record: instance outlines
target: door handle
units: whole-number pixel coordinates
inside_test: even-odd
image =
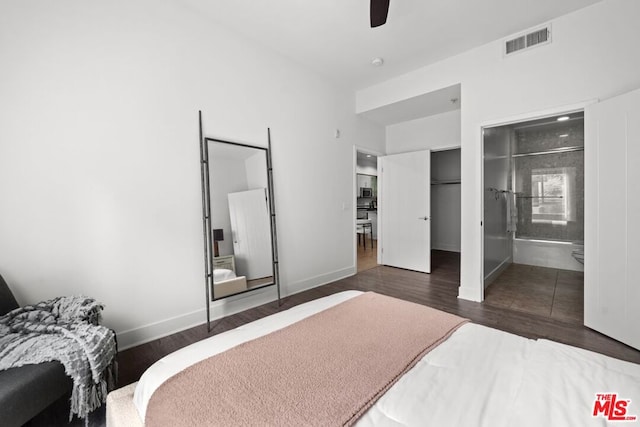
[[[430,219],[429,217],[425,216],[423,217],[418,217],[419,220],[422,220],[426,221]]]

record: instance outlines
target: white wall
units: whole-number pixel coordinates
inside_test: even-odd
[[[593,99],[604,99],[640,87],[640,50],[637,45],[640,35],[637,19],[640,14],[640,2],[633,0],[606,0],[552,21],[552,43],[504,58],[502,54],[502,39],[459,55],[360,91],[356,96],[356,112],[363,112],[459,83],[462,84],[461,133],[462,149],[462,261],[460,297],[475,300],[482,300],[483,294],[481,274],[481,204],[482,190],[480,184],[482,156],[480,140],[482,125],[502,122],[511,117],[530,115]]]
[[[384,130],[354,115],[354,96],[342,92],[309,71],[230,32],[175,2],[117,0],[106,2],[32,0],[0,2],[0,186],[2,217],[0,224],[0,269],[21,303],[29,303],[63,294],[87,294],[105,303],[104,323],[118,331],[122,348],[205,321],[205,301],[197,110],[202,109],[206,136],[265,145],[268,126],[272,128],[275,189],[283,294],[287,295],[354,272],[353,243],[353,144],[384,151]],[[274,299],[275,289],[214,304],[213,318]],[[308,206],[313,206],[315,220],[310,227]],[[342,131],[340,140],[333,137],[336,127]],[[314,162],[305,161],[312,152]]]
[[[387,126],[386,129],[386,140],[385,144],[387,154],[393,154],[414,151],[429,149],[438,149],[459,147],[461,138],[460,129],[461,131],[461,110],[455,110],[449,112]]]

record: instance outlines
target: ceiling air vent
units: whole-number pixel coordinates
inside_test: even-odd
[[[505,55],[509,55],[519,51],[525,50],[532,47],[550,43],[551,41],[550,25],[525,34],[522,34],[505,42]]]
[[[526,46],[529,47],[539,44],[547,42],[549,39],[549,31],[547,27],[542,29],[526,35]]]
[[[512,53],[526,48],[526,37],[524,36],[520,36],[520,37],[510,40],[506,42],[506,54],[510,54]]]

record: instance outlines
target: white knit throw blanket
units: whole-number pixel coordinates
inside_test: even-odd
[[[79,296],[57,298],[14,310],[0,317],[0,370],[49,361],[59,361],[64,365],[65,371],[73,380],[71,402],[70,421],[74,414],[87,420],[87,415],[103,403],[109,390],[115,386],[116,367],[115,360],[117,350],[114,332],[98,324],[103,306],[90,298]]]

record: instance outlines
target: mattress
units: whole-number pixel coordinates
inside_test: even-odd
[[[415,426],[428,424],[437,425],[485,426],[537,425],[582,426],[610,424],[613,411],[606,409],[614,393],[617,400],[627,402],[625,416],[631,418],[640,414],[640,366],[584,350],[545,340],[532,340],[479,325],[469,323],[461,327],[444,342],[427,354],[374,404],[357,422],[357,426]],[[356,291],[347,291],[316,300],[270,316],[188,346],[159,360],[145,372],[138,383],[110,393],[107,405],[107,426],[142,425],[149,399],[157,387],[168,378],[195,363],[244,342],[264,335],[360,294]],[[624,425],[639,425],[637,419],[629,419]]]

